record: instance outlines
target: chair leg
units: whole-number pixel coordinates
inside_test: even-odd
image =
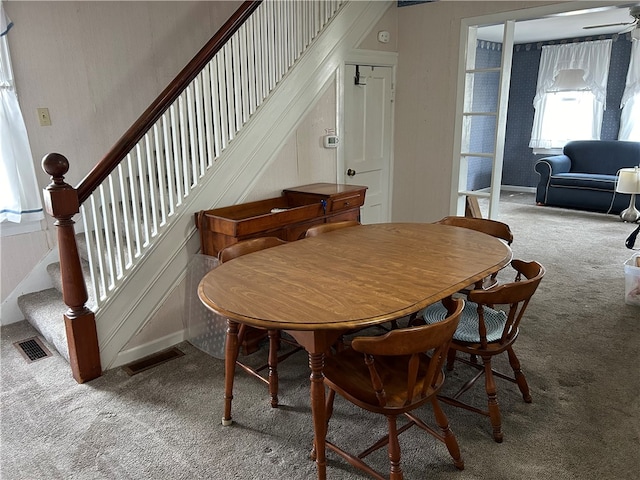
[[[387,416],[388,424],[389,441],[388,446],[388,455],[390,462],[390,480],[403,480],[403,474],[400,463],[401,454],[398,437],[397,422],[397,417],[392,415]]]
[[[520,363],[512,347],[510,347],[507,351],[510,364],[513,370],[516,382],[526,403],[531,403],[532,399],[527,382],[525,376],[521,370]]]
[[[420,325],[424,325],[425,323],[424,318],[417,314],[421,312],[415,312],[410,315],[410,316],[408,320],[407,327],[415,326]]]
[[[492,370],[491,363],[491,356],[483,357],[485,377],[485,386],[488,399],[488,408],[490,420],[493,431],[493,438],[497,443],[501,443],[503,440],[503,434],[501,430],[501,416],[499,406],[497,399],[497,389]]]
[[[456,357],[456,350],[453,348],[449,348],[448,352],[447,353],[447,363],[446,367],[448,371],[452,371],[454,368],[454,364]]]
[[[464,469],[464,462],[462,458],[457,440],[454,434],[450,429],[448,419],[441,407],[436,397],[433,397],[431,401],[436,422],[442,431],[443,432],[444,442],[452,458],[457,469],[462,470]]]
[[[268,377],[269,391],[271,398],[271,404],[272,408],[278,408],[278,374],[277,370],[278,358],[278,350],[280,342],[279,330],[268,330],[269,345],[268,364]]]

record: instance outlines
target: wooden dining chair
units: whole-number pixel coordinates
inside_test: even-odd
[[[277,237],[271,236],[259,237],[240,241],[224,248],[218,252],[218,259],[220,263],[224,263],[235,258],[251,253],[287,243],[287,242]]]
[[[456,438],[449,426],[448,420],[438,401],[437,397],[445,378],[443,367],[452,336],[458,324],[464,301],[460,299],[450,301],[451,312],[444,321],[433,324],[394,330],[381,336],[360,336],[353,339],[350,348],[327,357],[324,369],[325,383],[329,390],[326,404],[327,426],[330,437],[329,422],[333,412],[334,401],[336,393],[362,409],[386,416],[388,425],[388,434],[358,455],[350,453],[332,441],[326,440],[326,447],[339,455],[352,465],[378,479],[386,478],[363,461],[366,456],[387,444],[390,463],[390,479],[399,480],[403,478],[400,447],[397,436],[415,424],[445,444],[456,467],[462,471],[464,465]],[[425,423],[413,413],[426,403],[431,403],[440,432]],[[409,420],[406,424],[398,428],[397,417],[403,415]],[[371,432],[365,431],[361,437],[368,438]]]
[[[447,366],[448,370],[453,370],[455,360],[480,371],[468,381],[452,397],[440,396],[442,401],[489,417],[493,432],[493,437],[496,442],[502,442],[501,416],[497,396],[496,376],[517,384],[525,402],[529,404],[532,400],[527,382],[519,361],[513,349],[513,345],[517,338],[523,315],[545,272],[545,268],[536,261],[526,262],[514,259],[511,263],[516,272],[515,282],[503,284],[490,290],[474,290],[470,292],[457,329],[453,336],[449,352]],[[488,400],[488,410],[483,410],[458,399],[484,374],[485,376],[485,387]],[[447,316],[447,309],[441,304],[434,304],[423,311],[423,318],[426,324],[436,324]],[[513,376],[498,372],[492,368],[492,357],[507,352]],[[457,351],[471,355],[472,361],[457,356]],[[482,358],[482,364],[472,360],[477,357]]]
[[[435,223],[446,225],[461,227],[481,232],[503,240],[509,247],[513,241],[513,235],[509,226],[505,223],[494,220],[474,217],[448,216],[443,218]],[[498,271],[490,276],[478,281],[475,285],[464,288],[461,292],[466,294],[472,289],[480,288],[485,289],[495,287],[498,283],[497,277]]]
[[[303,348],[292,340],[283,339],[279,330],[268,330],[240,324],[238,332],[238,349],[234,352],[236,365],[268,385],[271,398],[271,407],[278,408],[278,379],[277,364]],[[222,264],[241,256],[288,243],[276,237],[259,237],[253,239],[243,240],[222,249],[218,255],[218,260]],[[247,337],[252,334],[258,341],[267,335],[269,343],[269,350],[267,363],[258,367],[252,367],[238,360],[241,345]],[[279,356],[278,352],[283,340],[292,345],[293,349]],[[260,373],[267,368],[268,375],[266,378]]]
[[[456,226],[475,230],[493,236],[502,240],[510,246],[514,239],[513,234],[508,224],[495,220],[474,217],[448,216],[443,218],[436,223],[440,224]]]
[[[477,197],[473,196],[467,195],[465,201],[465,217],[478,218],[483,218],[482,214]]]
[[[346,221],[334,222],[326,223],[315,225],[309,228],[306,232],[305,237],[314,237],[318,235],[339,229],[343,228],[356,226],[360,225],[360,222],[356,220],[348,220]]]

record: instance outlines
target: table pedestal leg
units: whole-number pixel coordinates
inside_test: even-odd
[[[325,407],[325,394],[323,369],[324,365],[324,353],[309,353],[309,363],[311,370],[311,406],[314,428],[314,448],[312,456],[315,454],[315,458],[319,480],[326,480],[326,467],[325,444],[327,425]]]
[[[228,319],[227,322],[227,329],[225,351],[225,385],[224,408],[224,414],[222,418],[222,425],[226,426],[231,425],[232,421],[231,412],[231,407],[233,396],[233,387],[235,371],[235,365],[239,350],[238,331],[238,323]]]

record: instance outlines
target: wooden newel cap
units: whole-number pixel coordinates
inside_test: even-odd
[[[55,218],[70,217],[79,211],[79,201],[77,191],[71,186],[64,182],[64,175],[69,171],[69,162],[63,155],[56,153],[51,153],[44,156],[42,162],[42,167],[45,172],[51,176],[52,183],[43,190],[44,204],[46,211]]]
[[[58,153],[49,153],[42,158],[42,167],[45,172],[51,176],[51,178],[56,185],[64,184],[64,175],[69,171],[69,163],[66,157]]]

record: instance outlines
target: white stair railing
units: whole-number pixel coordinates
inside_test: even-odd
[[[343,4],[344,0],[309,1],[285,0],[265,0],[130,151],[124,159],[92,193],[81,206],[94,299],[92,303],[98,310],[123,282],[129,272],[139,264],[202,178],[215,170],[219,158],[260,106]]]

